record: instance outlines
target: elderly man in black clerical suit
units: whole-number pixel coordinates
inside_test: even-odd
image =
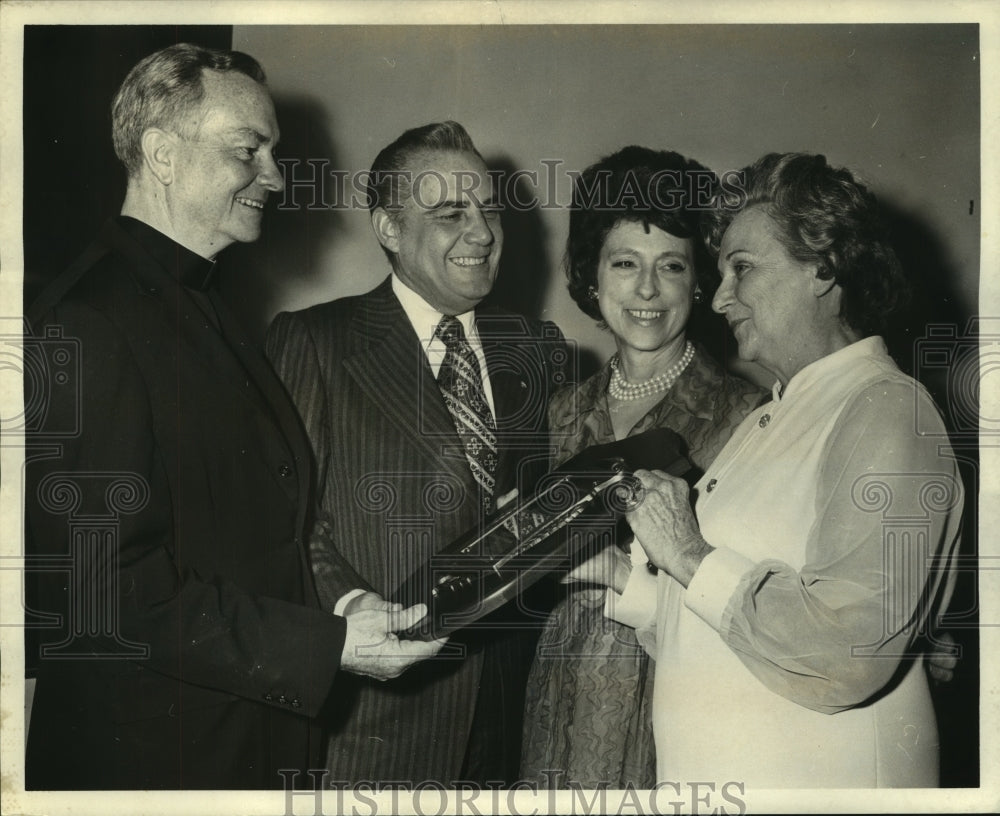
[[[251,56],[181,44],[153,54],[132,69],[113,102],[114,143],[129,175],[125,205],[76,265],[55,280],[28,314],[34,332],[25,341],[54,379],[42,423],[27,436],[27,511],[28,619],[42,623],[38,676],[25,760],[28,789],[278,788],[286,782],[279,770],[302,771],[323,761],[318,713],[339,703],[333,690],[338,669],[388,679],[441,646],[407,642],[388,633],[415,623],[425,610],[393,608],[373,593],[354,598],[346,618],[319,608],[304,539],[313,499],[309,443],[294,408],[264,357],[250,345],[213,286],[213,259],[226,245],[258,239],[265,200],[283,185],[272,155],[279,133],[263,72]]]
[[[321,601],[333,610],[366,586],[388,597],[412,571],[475,524],[515,487],[524,492],[546,469],[548,450],[546,408],[550,391],[565,378],[567,351],[558,328],[480,305],[494,285],[503,241],[499,209],[486,165],[461,124],[443,122],[409,130],[381,152],[371,168],[368,191],[372,227],[392,266],[392,275],[370,292],[278,316],[270,329],[266,348],[302,415],[317,458],[322,519],[327,531],[314,558]],[[367,780],[403,783],[508,782],[516,778],[525,685],[535,605],[513,604],[457,633],[437,657],[384,684],[343,677],[344,705],[330,721],[329,784]],[[357,575],[322,567],[325,557],[346,559]]]

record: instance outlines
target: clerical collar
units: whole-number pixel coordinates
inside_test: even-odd
[[[146,223],[128,216],[117,216],[116,221],[130,236],[140,243],[149,254],[185,287],[203,292],[211,286],[214,277],[216,265],[215,261],[209,260],[188,249]]]

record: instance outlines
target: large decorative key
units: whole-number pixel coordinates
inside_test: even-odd
[[[612,540],[595,532],[608,530],[642,499],[642,486],[632,474],[638,469],[659,469],[675,476],[687,476],[691,470],[680,436],[667,429],[656,429],[613,443],[588,448],[543,477],[529,495],[521,496],[492,514],[432,558],[399,586],[392,600],[404,604],[427,603],[430,612],[416,627],[400,635],[407,638],[428,639],[444,636],[485,616],[522,592],[552,570],[566,567]]]

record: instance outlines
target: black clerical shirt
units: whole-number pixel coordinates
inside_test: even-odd
[[[217,281],[215,261],[207,259],[185,247],[158,230],[144,222],[129,216],[118,216],[113,220],[126,232],[146,249],[150,255],[185,287],[198,305],[216,328],[222,333],[218,313],[208,294],[214,287]]]

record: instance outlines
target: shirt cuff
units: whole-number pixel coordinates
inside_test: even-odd
[[[647,567],[648,558],[639,541],[634,539],[631,546],[630,558],[633,565],[624,591],[620,594],[609,587],[606,593],[604,611],[606,617],[636,629],[651,626],[656,616],[657,598],[657,578]]]
[[[722,617],[730,599],[746,573],[755,566],[755,562],[732,550],[724,547],[718,547],[704,558],[691,580],[684,596],[685,605],[717,631],[721,630]]]
[[[336,603],[333,612],[334,615],[343,616],[345,608],[352,599],[366,592],[364,589],[359,588],[350,591],[341,597]]]

